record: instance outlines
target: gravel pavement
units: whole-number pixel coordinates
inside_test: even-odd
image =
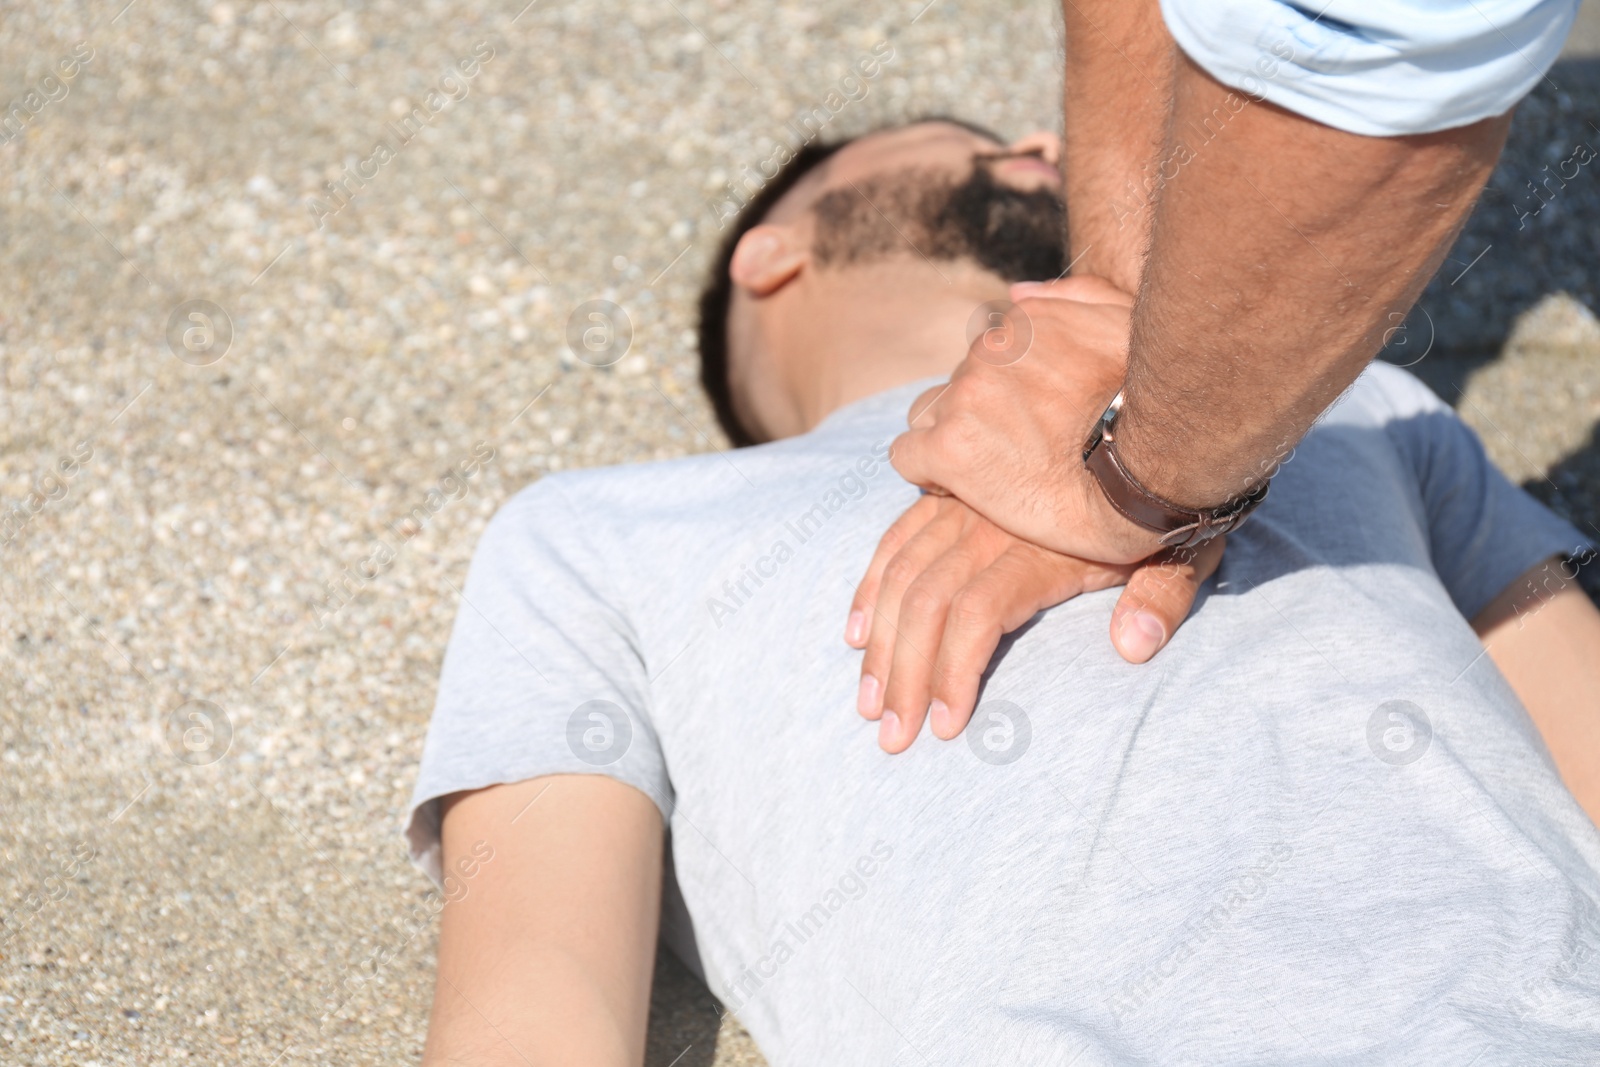
[[[226,0],[222,3],[12,1],[0,22],[0,99],[23,101],[25,117],[0,145],[0,897],[0,1063],[397,1064],[418,1058],[430,993],[438,899],[407,863],[396,831],[412,781],[442,653],[475,538],[498,503],[545,472],[723,447],[694,378],[692,303],[731,183],[768,156],[797,114],[824,106],[856,61],[887,41],[894,58],[827,122],[829,136],[924,112],[951,111],[1014,134],[1058,123],[1057,15],[1050,1],[737,5],[728,0],[515,0],[502,4]],[[1600,36],[1591,3],[1573,52],[1526,105],[1489,196],[1389,356],[1412,363],[1481,430],[1496,459],[1573,518],[1600,525],[1600,178],[1584,166],[1532,218],[1526,183],[1600,137]],[[747,1035],[674,960],[659,961],[651,1065],[762,1064]],[[618,341],[601,367],[575,359],[566,339],[575,308],[609,301]]]

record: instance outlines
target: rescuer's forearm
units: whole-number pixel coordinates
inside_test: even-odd
[[[1068,250],[1074,273],[1104,277],[1128,293],[1138,290],[1156,190],[1156,165],[1166,134],[1176,50],[1156,0],[1063,0],[1065,43],[1063,170],[1068,211]]]
[[[1197,507],[1218,504],[1240,495],[1281,459],[1381,347],[1384,334],[1401,322],[1452,243],[1497,160],[1510,115],[1453,130],[1402,138],[1371,138],[1344,133],[1224,88],[1179,52],[1175,70],[1172,112],[1162,156],[1150,247],[1134,310],[1118,450],[1125,465],[1148,489],[1176,503]]]

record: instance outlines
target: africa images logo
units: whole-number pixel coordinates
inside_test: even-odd
[[[1368,746],[1373,755],[1381,761],[1392,766],[1405,766],[1420,760],[1429,747],[1433,734],[1431,721],[1422,708],[1409,700],[1397,699],[1388,701],[1375,708],[1369,717],[1366,732]]]

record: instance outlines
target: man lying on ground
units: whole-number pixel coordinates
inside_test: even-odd
[[[966,356],[974,310],[1022,279],[1055,277],[1061,249],[1044,247],[1055,147],[1045,135],[1014,145],[940,120],[881,132],[796,161],[745,219],[708,295],[704,353],[717,406],[757,448],[543,478],[500,510],[477,549],[446,659],[408,829],[414,859],[448,887],[426,1064],[640,1064],[666,860],[693,926],[679,947],[775,1064],[1412,1064],[1592,1064],[1600,1036],[1600,812],[1600,618],[1560,561],[1585,547],[1576,532],[1506,481],[1447,407],[1402,370],[1373,366],[1305,439],[1177,629],[1200,574],[1156,576],[1141,602],[1164,614],[1169,643],[1148,665],[1128,663],[1105,637],[1118,592],[1078,564],[982,528],[984,551],[962,566],[1070,600],[1048,610],[1002,604],[1004,639],[966,727],[935,717],[933,739],[887,755],[857,713],[860,656],[836,635],[881,530],[919,498],[884,461],[911,399]],[[1034,331],[1124,329],[1129,298],[1095,279],[1069,279],[1020,304]],[[941,522],[939,499],[925,499],[920,521]]]

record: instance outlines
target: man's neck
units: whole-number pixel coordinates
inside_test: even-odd
[[[949,374],[966,355],[979,306],[988,301],[1007,299],[1008,285],[992,274],[965,263],[918,261],[819,271],[808,281],[813,290],[780,327],[781,338],[774,339],[791,399],[808,431],[837,408],[896,386]]]

